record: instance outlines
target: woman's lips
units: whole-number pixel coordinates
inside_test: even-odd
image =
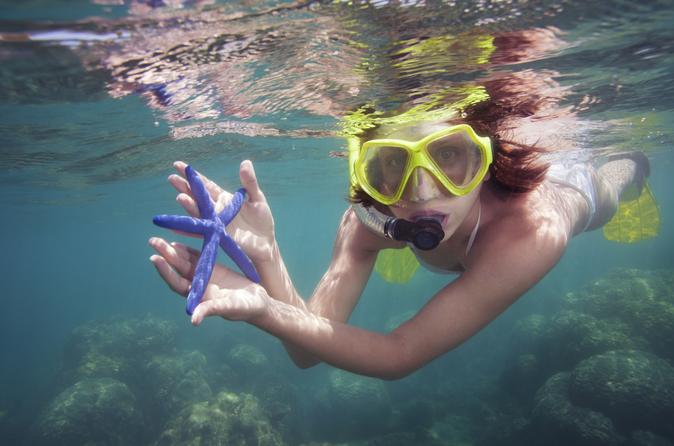
[[[439,213],[420,213],[418,214],[414,214],[410,216],[410,221],[416,222],[423,218],[431,219],[437,221],[443,227],[447,221],[448,215]]]

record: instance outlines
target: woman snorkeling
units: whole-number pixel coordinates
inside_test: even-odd
[[[601,227],[609,221],[629,186],[642,187],[648,172],[648,159],[639,153],[612,157],[596,168],[587,160],[573,158],[569,142],[559,136],[562,128],[573,128],[574,115],[549,103],[550,94],[534,94],[532,85],[546,82],[526,72],[506,77],[496,77],[462,90],[461,97],[445,107],[421,110],[414,107],[390,117],[363,107],[352,114],[348,123],[351,204],[340,222],[330,266],[306,302],[295,288],[276,242],[272,213],[249,160],[240,165],[240,179],[249,196],[228,231],[253,261],[262,280],[259,285],[219,264],[191,321],[198,326],[208,315],[247,322],[281,339],[295,363],[304,369],[321,361],[355,373],[387,379],[402,378],[472,337],[544,277],[559,260],[574,235]],[[378,254],[383,250],[409,247],[426,268],[442,273],[457,272],[414,316],[387,334],[372,332],[346,324],[373,270]],[[163,279],[177,294],[187,295],[199,252],[184,245],[153,237],[149,243],[158,253],[150,258]],[[168,179],[178,192],[178,202],[192,215],[199,214],[185,177],[185,163],[176,162],[177,173]],[[231,194],[204,178],[208,191],[220,208],[229,201]],[[540,147],[554,147],[566,155],[556,160]]]

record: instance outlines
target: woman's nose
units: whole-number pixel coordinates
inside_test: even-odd
[[[427,201],[436,198],[442,194],[440,187],[434,176],[424,168],[418,167],[413,170],[403,195],[403,199],[414,202]]]

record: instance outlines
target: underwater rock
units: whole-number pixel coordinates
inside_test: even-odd
[[[629,441],[628,446],[674,446],[674,444],[665,438],[648,431],[634,431],[631,436],[630,443]]]
[[[266,367],[269,363],[267,356],[260,350],[256,347],[248,344],[237,344],[229,351],[228,358],[228,362],[229,364],[238,368],[261,368]]]
[[[135,370],[139,370],[148,357],[159,353],[172,351],[174,347],[176,329],[172,323],[149,316],[139,319],[114,318],[108,321],[87,324],[75,329],[67,341],[64,353],[64,368],[61,379],[67,385],[85,378],[96,378],[107,377],[124,380]]]
[[[262,379],[250,388],[249,392],[255,395],[258,399],[259,403],[268,415],[270,421],[275,428],[285,436],[293,436],[301,429],[302,425],[305,421],[297,410],[299,405],[298,396],[298,391],[295,385],[282,376],[272,373],[262,375]]]
[[[614,271],[581,290],[567,295],[565,299],[566,306],[602,319],[617,319],[630,326],[635,334],[645,339],[648,343],[648,348],[641,348],[651,351],[664,358],[674,360],[674,350],[671,346],[671,341],[674,337],[674,271],[648,271],[622,268]],[[621,348],[631,348],[629,345]]]
[[[418,438],[419,443],[409,443],[412,444],[420,444],[432,446],[437,445],[468,446],[476,444],[476,437],[478,432],[484,429],[485,420],[481,418],[477,424],[473,414],[469,415],[460,414],[462,415],[449,415],[435,421],[425,437]]]
[[[674,418],[674,368],[665,360],[647,352],[622,350],[608,352],[585,360],[578,365],[570,375],[569,392],[571,399],[575,404],[601,411],[608,416],[623,429],[631,430],[640,429],[648,430],[674,438],[674,427],[671,422]]]
[[[264,352],[259,348],[253,345],[245,343],[237,343],[228,351],[223,359],[225,363],[219,369],[221,375],[225,380],[221,380],[222,390],[252,393],[260,397],[262,392],[269,390],[268,387],[276,387],[279,383],[283,383],[287,382],[280,374],[277,366],[272,363]]]
[[[255,395],[259,404],[267,414],[274,428],[285,436],[293,436],[291,432],[304,422],[296,408],[298,407],[298,391],[291,378],[284,374],[283,366],[288,366],[285,356],[280,364],[275,362],[268,357],[264,350],[250,343],[244,342],[235,342],[231,348],[223,350],[222,355],[209,356],[210,361],[213,365],[211,385],[214,392],[225,391],[241,393],[247,393]]]
[[[650,353],[630,350],[609,351],[584,360],[569,373],[559,373],[550,378],[536,394],[532,418],[533,427],[542,439],[542,444],[606,445],[635,444],[661,444],[674,438],[674,429],[671,422],[674,417],[674,368],[666,361]],[[623,434],[632,432],[632,437],[629,441]]]
[[[500,387],[508,390],[511,395],[524,400],[528,400],[550,375],[557,371],[551,364],[547,355],[549,350],[542,347],[549,342],[550,322],[548,318],[540,314],[533,314],[516,321],[510,340],[510,349],[512,353],[507,366],[500,378]]]
[[[214,400],[195,403],[185,409],[167,425],[165,430],[154,444],[156,446],[227,446],[235,445],[280,446],[284,445],[281,435],[273,429],[265,413],[260,407],[256,398],[249,394],[238,394],[227,392],[221,392]]]
[[[528,414],[533,400],[532,425],[520,434],[508,436],[507,444],[524,444],[532,441],[517,441],[527,437],[537,444],[648,444],[660,444],[660,439],[674,441],[672,402],[674,389],[671,367],[666,360],[674,361],[674,350],[670,341],[674,338],[674,271],[643,271],[632,269],[618,269],[578,291],[569,293],[563,298],[561,310],[548,317],[537,314],[520,320],[513,331],[512,360],[501,376],[501,390],[492,404],[506,407],[513,404]],[[635,430],[652,432],[636,437],[628,438]]]
[[[537,444],[556,446],[615,446],[624,444],[625,440],[617,431],[612,421],[602,413],[586,408],[573,405],[569,397],[569,386],[570,374],[562,372],[551,377],[538,391],[535,397],[535,404],[532,414],[532,424],[537,434]]]
[[[535,350],[539,345],[541,341],[546,339],[549,327],[549,321],[547,317],[541,314],[531,314],[517,321],[515,324],[511,340],[514,350],[529,352]]]
[[[397,407],[397,413],[395,421],[396,428],[407,432],[425,432],[431,429],[434,423],[434,417],[433,408],[430,401],[420,400],[406,402]]]
[[[408,446],[412,445],[417,446],[440,446],[447,443],[433,437],[427,434],[419,432],[394,432],[370,439],[366,444],[366,446]],[[455,446],[456,443],[449,443]]]
[[[548,363],[539,359],[539,356],[533,353],[526,353],[515,356],[500,377],[501,387],[507,391],[511,397],[516,397],[525,401],[529,399],[544,382],[549,375],[551,370]]]
[[[627,446],[674,446],[674,443],[665,438],[648,431],[634,431]]]
[[[674,337],[674,274],[669,271],[642,271],[630,269],[619,269],[576,292],[568,293],[564,298],[564,308],[549,318],[536,313],[517,322],[511,340],[514,353],[510,364],[502,375],[502,383],[515,396],[524,402],[529,401],[537,389],[551,376],[560,371],[570,371],[581,361],[598,354],[614,350],[634,350],[651,351],[674,362],[674,351],[671,347],[671,341]]]
[[[142,418],[136,406],[136,398],[125,384],[109,378],[85,379],[66,389],[55,398],[44,411],[32,429],[31,444],[44,446],[79,445],[104,445],[108,446],[138,444],[142,426]]]
[[[139,396],[148,406],[148,413],[152,413],[154,418],[163,419],[168,416],[173,416],[189,404],[209,400],[213,394],[205,376],[206,358],[201,352],[195,351],[187,353],[168,355],[156,355],[146,362],[140,375],[144,383],[141,388]]]
[[[333,440],[343,441],[352,439],[369,437],[389,432],[392,411],[389,394],[383,382],[377,379],[352,374],[341,370],[336,369],[329,372],[328,385],[317,393],[315,404],[310,410],[312,418],[311,425],[317,439]]]
[[[569,370],[579,362],[596,354],[617,349],[637,349],[646,347],[646,341],[631,330],[628,324],[616,319],[599,318],[573,310],[562,310],[552,320],[549,327],[548,338],[555,341],[548,344],[548,352],[549,360],[557,370]]]
[[[211,366],[211,371],[213,379],[212,381],[213,391],[217,393],[222,390],[233,390],[238,391],[242,380],[239,372],[228,364],[223,362],[220,362]],[[216,363],[219,358],[215,358]]]
[[[540,445],[547,446],[547,443],[539,443],[539,435],[535,434],[531,421],[528,417],[518,416],[519,408],[514,408],[515,415],[507,413],[504,406],[502,413],[493,413],[481,418],[481,425],[475,429],[468,443],[479,446],[490,446],[494,445],[505,446],[519,446],[523,445],[534,446]]]

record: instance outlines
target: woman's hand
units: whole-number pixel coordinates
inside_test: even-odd
[[[272,257],[275,244],[274,223],[272,214],[265,197],[258,184],[252,162],[246,160],[240,164],[240,182],[247,192],[247,198],[237,216],[227,228],[228,232],[247,254],[255,264],[270,260]],[[176,199],[181,206],[193,217],[199,217],[199,211],[185,176],[185,169],[188,165],[181,161],[173,163],[179,175],[169,175],[169,181],[179,193]],[[215,211],[220,213],[231,200],[232,194],[225,190],[203,175],[199,174],[208,192],[215,204]]]
[[[199,325],[206,316],[217,315],[229,320],[252,322],[265,314],[270,299],[264,288],[241,275],[221,265],[216,264],[201,301],[194,311],[192,317],[193,326]],[[177,242],[169,243],[163,239],[156,237],[149,239],[149,244],[159,254],[149,257],[162,278],[172,290],[184,297],[188,295],[199,255],[199,251]]]

